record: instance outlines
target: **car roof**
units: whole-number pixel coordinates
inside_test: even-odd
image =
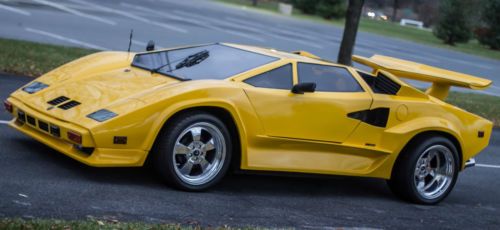
[[[206,45],[215,44],[220,44],[235,48],[257,53],[281,59],[292,59],[301,62],[305,62],[319,64],[323,64],[341,66],[345,66],[332,61],[319,58],[314,58],[289,52],[282,51],[271,48],[262,47],[247,45],[232,43],[228,43],[219,42],[215,43],[208,43],[196,45],[190,45],[174,47],[159,50],[143,52],[138,53],[145,53],[160,52],[166,50],[176,49],[183,48]]]
[[[301,55],[288,52],[281,51],[271,48],[267,48],[255,46],[245,45],[230,43],[220,43],[231,47],[232,47],[241,49],[261,54],[278,58],[283,59],[292,59],[303,62],[322,64],[337,65],[341,66],[340,65],[336,63],[329,61],[326,60],[313,58]]]

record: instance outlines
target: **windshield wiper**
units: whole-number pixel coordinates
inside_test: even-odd
[[[200,63],[209,57],[209,51],[205,50],[204,50],[191,55],[190,55],[182,60],[182,61],[175,66],[175,70],[185,67],[190,67],[192,66]],[[155,68],[150,70],[153,73],[159,73],[159,71],[167,66],[169,66],[169,71],[166,72],[171,72],[173,71],[170,65],[171,64],[167,53],[167,63]]]
[[[166,53],[167,63],[155,68],[151,69],[151,73],[159,73],[160,70],[167,66],[169,66],[169,71],[167,72],[171,72],[172,70],[171,66],[170,65],[170,61],[168,56],[168,52]]]
[[[180,63],[175,66],[175,70],[185,67],[190,67],[192,66],[200,63],[209,57],[209,51],[205,50],[204,50],[191,55],[190,55],[182,60]],[[173,77],[177,79],[184,80],[190,80],[190,79],[177,76],[172,73],[173,69],[172,70],[170,59],[169,61],[168,52],[167,54],[167,63],[155,68],[151,69],[151,73],[158,73]],[[159,71],[167,66],[169,66],[169,70],[164,72]]]
[[[209,51],[205,50],[204,50],[191,55],[190,55],[184,59],[174,67],[176,67],[176,70],[185,67],[190,67],[194,65],[196,65],[200,63],[209,57]]]

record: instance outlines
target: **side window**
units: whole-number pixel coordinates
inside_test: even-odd
[[[312,82],[316,83],[316,91],[331,92],[363,92],[363,90],[359,84],[356,80],[346,68],[340,67],[322,65],[316,64],[302,63],[298,63],[298,77],[299,83],[308,82]]]
[[[291,90],[293,83],[292,64],[288,64],[283,66],[282,66],[264,73],[255,76],[248,79],[244,80],[244,82],[253,86],[258,87],[265,88],[282,89]]]

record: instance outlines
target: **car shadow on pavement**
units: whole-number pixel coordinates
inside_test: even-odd
[[[217,185],[207,193],[277,196],[299,197],[308,196],[323,196],[356,197],[375,198],[383,200],[391,200],[395,199],[387,187],[385,181],[378,179],[353,177],[298,174],[255,173],[246,171],[247,172],[232,172],[228,175]],[[36,162],[38,168],[27,165],[23,166],[28,168],[22,170],[40,170],[39,174],[49,174],[56,177],[70,177],[76,180],[80,179],[85,182],[104,184],[115,184],[145,187],[149,189],[157,191],[172,190],[152,169],[145,167],[107,168],[99,168],[87,166],[60,153],[36,141],[21,136],[13,140],[17,145],[24,146],[25,150],[21,151],[22,157],[21,161]]]
[[[247,174],[233,174],[228,176],[217,186],[212,190],[230,193],[235,193],[249,195],[282,196],[297,196],[332,197],[330,196],[343,197],[358,197],[384,199],[393,199],[393,196],[387,187],[385,181],[377,179],[340,176],[334,176],[312,175],[300,174],[296,175],[292,174],[276,174],[268,175],[259,173],[259,175]]]

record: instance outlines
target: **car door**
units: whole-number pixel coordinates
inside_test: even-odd
[[[371,95],[362,88],[347,68],[335,66],[306,63],[292,63],[272,70],[243,81],[253,86],[244,89],[264,128],[266,135],[275,137],[334,142],[343,142],[356,128],[360,121],[347,116],[348,113],[369,109],[372,99]],[[316,91],[312,93],[296,94],[291,92],[292,84],[297,83],[310,82],[316,83]],[[295,81],[292,80],[295,73]]]

